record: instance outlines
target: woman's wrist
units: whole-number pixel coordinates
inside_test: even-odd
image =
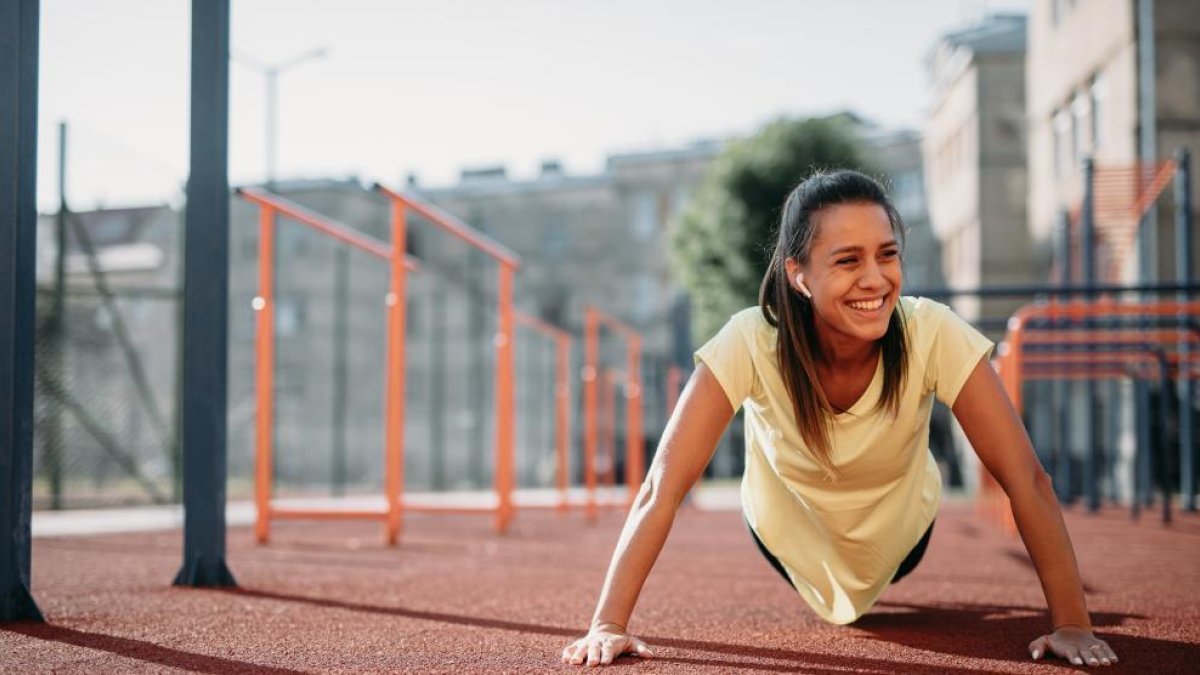
[[[593,622],[590,631],[602,631],[611,632],[626,633],[626,628],[624,625],[610,621],[601,621],[597,622]]]
[[[1063,623],[1055,626],[1054,631],[1056,632],[1062,629],[1067,628],[1075,628],[1089,632],[1093,630],[1090,624],[1068,623]]]

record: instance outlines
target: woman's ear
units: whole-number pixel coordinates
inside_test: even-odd
[[[785,269],[789,280],[789,284],[807,298],[811,299],[812,293],[804,283],[804,275],[798,262],[792,259],[785,260]]]
[[[795,288],[807,298],[812,299],[812,294],[804,282],[804,275],[802,272],[798,272],[792,280],[794,283]]]

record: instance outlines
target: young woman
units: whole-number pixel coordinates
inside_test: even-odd
[[[715,337],[696,352],[696,364],[616,546],[588,634],[562,650],[564,663],[604,665],[625,652],[649,658],[649,647],[626,630],[636,599],[665,541],[679,504],[702,472],[736,408],[745,405],[746,469],[740,488],[744,517],[761,552],[820,617],[834,624],[849,624],[868,611],[888,585],[916,567],[930,536],[940,497],[942,479],[927,446],[933,397],[949,405],[979,457],[1009,496],[1018,528],[1037,571],[1049,607],[1052,631],[1028,644],[1033,659],[1052,653],[1078,664],[1116,664],[1115,652],[1092,632],[1074,553],[1048,475],[1042,470],[1023,427],[987,359],[993,344],[943,305],[921,298],[901,297],[903,224],[880,185],[862,173],[840,171],[814,175],[796,188],[786,201],[773,257],[760,289],[760,305],[735,314]]]

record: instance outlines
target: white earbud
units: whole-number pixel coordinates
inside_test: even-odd
[[[810,299],[812,298],[812,294],[803,281],[804,275],[801,273],[795,277],[795,283],[797,288],[806,298]]]

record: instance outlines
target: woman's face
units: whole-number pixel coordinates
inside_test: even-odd
[[[795,289],[797,274],[803,273],[805,286],[811,291],[816,327],[825,339],[837,342],[847,339],[873,342],[883,337],[886,332],[893,309],[898,301],[902,282],[900,248],[884,208],[874,203],[865,202],[834,205],[823,209],[814,216],[817,229],[807,266],[792,260],[787,261],[789,281]]]

